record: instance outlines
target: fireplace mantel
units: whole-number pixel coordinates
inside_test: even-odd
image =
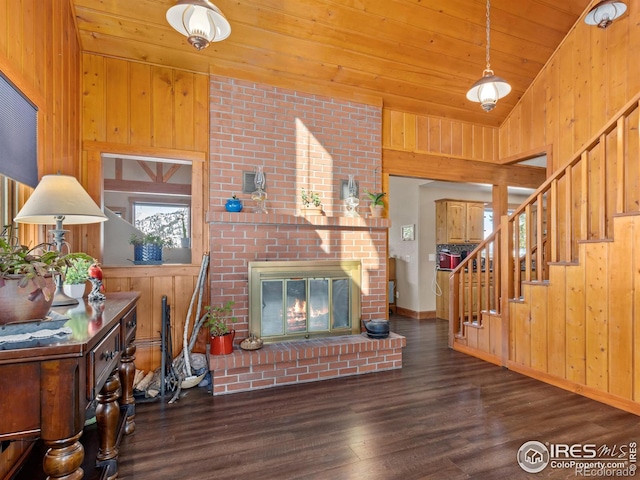
[[[301,216],[281,214],[259,214],[244,212],[210,211],[207,216],[207,223],[232,224],[282,225],[294,225],[300,227],[308,227],[318,229],[326,228],[351,230],[362,229],[388,230],[391,225],[391,220],[386,218],[331,216]]]

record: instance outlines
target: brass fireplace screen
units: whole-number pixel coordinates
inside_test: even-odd
[[[360,333],[360,309],[361,261],[264,261],[249,263],[249,331],[267,342],[328,336],[356,334]]]

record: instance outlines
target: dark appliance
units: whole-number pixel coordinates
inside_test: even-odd
[[[454,269],[458,266],[461,261],[461,255],[443,251],[439,253],[439,269],[445,269],[449,270]]]

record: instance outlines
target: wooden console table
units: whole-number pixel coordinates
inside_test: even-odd
[[[132,433],[135,428],[135,405],[133,390],[136,319],[137,292],[109,293],[105,302],[97,308],[87,304],[69,308],[56,308],[55,312],[70,318],[62,323],[73,331],[61,339],[51,340],[31,340],[13,349],[9,343],[0,344],[0,440],[3,446],[0,455],[0,478],[12,478],[26,459],[36,439],[42,439],[48,449],[43,458],[43,468],[49,479],[79,480],[83,478],[84,449],[79,440],[83,431],[88,406],[96,402],[96,419],[100,436],[96,463],[104,468],[106,478],[117,478],[118,447],[121,435]],[[41,322],[42,328],[48,328],[48,322]]]

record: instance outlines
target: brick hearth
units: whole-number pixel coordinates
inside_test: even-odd
[[[405,337],[393,333],[386,339],[369,339],[366,334],[269,344],[257,351],[246,351],[236,348],[232,354],[210,357],[210,367],[213,377],[213,395],[219,395],[261,389],[290,384],[309,382],[402,368],[402,348],[407,345]]]

